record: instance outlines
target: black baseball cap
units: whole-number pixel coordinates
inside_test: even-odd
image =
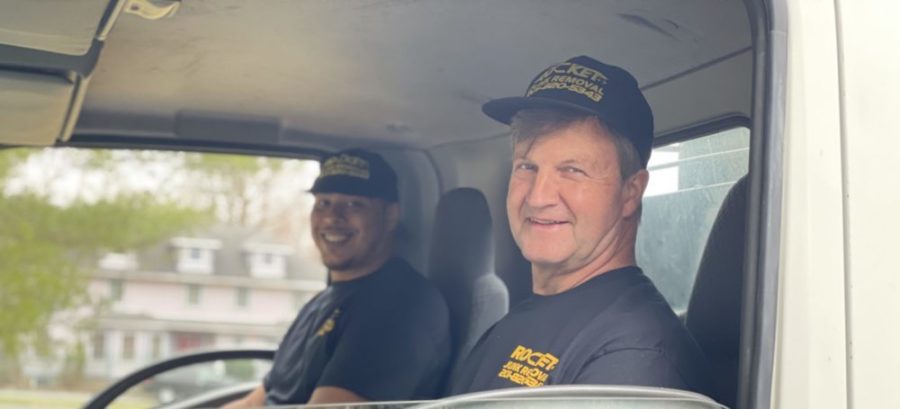
[[[323,157],[321,161],[320,173],[313,186],[310,190],[311,193],[337,193],[383,199],[389,202],[398,202],[397,175],[387,162],[379,155],[363,149],[356,148],[341,151]]]
[[[630,140],[635,147],[645,166],[649,160],[653,139],[653,117],[651,109],[641,91],[635,78],[625,70],[619,67],[603,63],[587,56],[578,56],[561,63],[555,64],[544,70],[533,79],[523,97],[510,97],[491,100],[482,106],[483,112],[490,117],[505,124],[510,124],[512,117],[521,109],[557,108],[568,109],[594,115],[614,131]]]

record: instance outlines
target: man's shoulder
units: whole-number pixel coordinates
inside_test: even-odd
[[[694,341],[686,328],[654,285],[645,275],[630,278],[628,285],[621,288],[621,292],[591,318],[577,337],[576,341],[584,340],[589,345],[597,349],[597,354],[621,349],[658,349],[662,351],[672,348],[680,350],[687,346],[690,350]]]
[[[384,329],[386,324],[397,334],[408,334],[410,330],[419,333],[429,333],[436,337],[446,336],[449,326],[449,313],[447,305],[440,292],[425,278],[402,259],[396,259],[385,264],[378,273],[380,276],[377,281],[363,290],[355,293],[347,305],[347,316],[364,317],[353,322],[364,327],[376,324]]]
[[[367,300],[389,308],[403,308],[414,307],[432,310],[436,309],[445,312],[447,308],[446,303],[440,291],[435,287],[433,283],[420,273],[405,260],[396,256],[386,263],[378,274],[383,274],[379,285],[367,294]]]

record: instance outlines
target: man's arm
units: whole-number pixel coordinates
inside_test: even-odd
[[[579,384],[637,385],[644,386],[663,387],[686,390],[694,390],[679,372],[675,365],[667,359],[665,355],[656,349],[640,349],[636,348],[613,351],[594,358],[582,368],[574,383]]]
[[[315,388],[307,404],[314,404],[343,403],[364,402],[368,400],[351,391],[340,387],[323,386]]]
[[[221,409],[231,409],[254,408],[261,407],[265,404],[266,392],[263,385],[259,385],[259,386],[242,398],[233,401],[221,407]]]
[[[386,310],[346,312],[344,316],[351,319],[322,374],[310,402],[316,404],[319,390],[329,391],[324,396],[331,398],[336,390],[345,390],[348,394],[339,394],[343,401],[376,400],[406,400],[428,392],[419,391],[434,382],[435,387],[449,360],[450,351],[446,311],[426,305],[414,304],[417,308],[400,306]]]

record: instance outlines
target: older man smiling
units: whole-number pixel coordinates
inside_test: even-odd
[[[482,106],[486,115],[510,125],[515,146],[507,199],[507,211],[513,238],[530,264],[534,295],[514,308],[482,337],[452,381],[451,394],[521,386],[531,387],[554,384],[609,384],[669,387],[711,394],[708,365],[694,340],[651,282],[636,264],[635,245],[643,195],[649,176],[646,169],[653,138],[653,115],[635,80],[626,70],[582,56],[548,67],[533,80],[524,96],[493,100]]]

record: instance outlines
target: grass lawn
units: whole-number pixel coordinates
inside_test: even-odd
[[[42,390],[23,390],[1,389],[0,394],[0,409],[14,408],[31,409],[61,409],[80,408],[90,399],[91,395],[86,393],[65,392]],[[114,401],[109,407],[115,409],[140,409],[151,408],[156,405],[154,400],[137,396],[126,396]]]

